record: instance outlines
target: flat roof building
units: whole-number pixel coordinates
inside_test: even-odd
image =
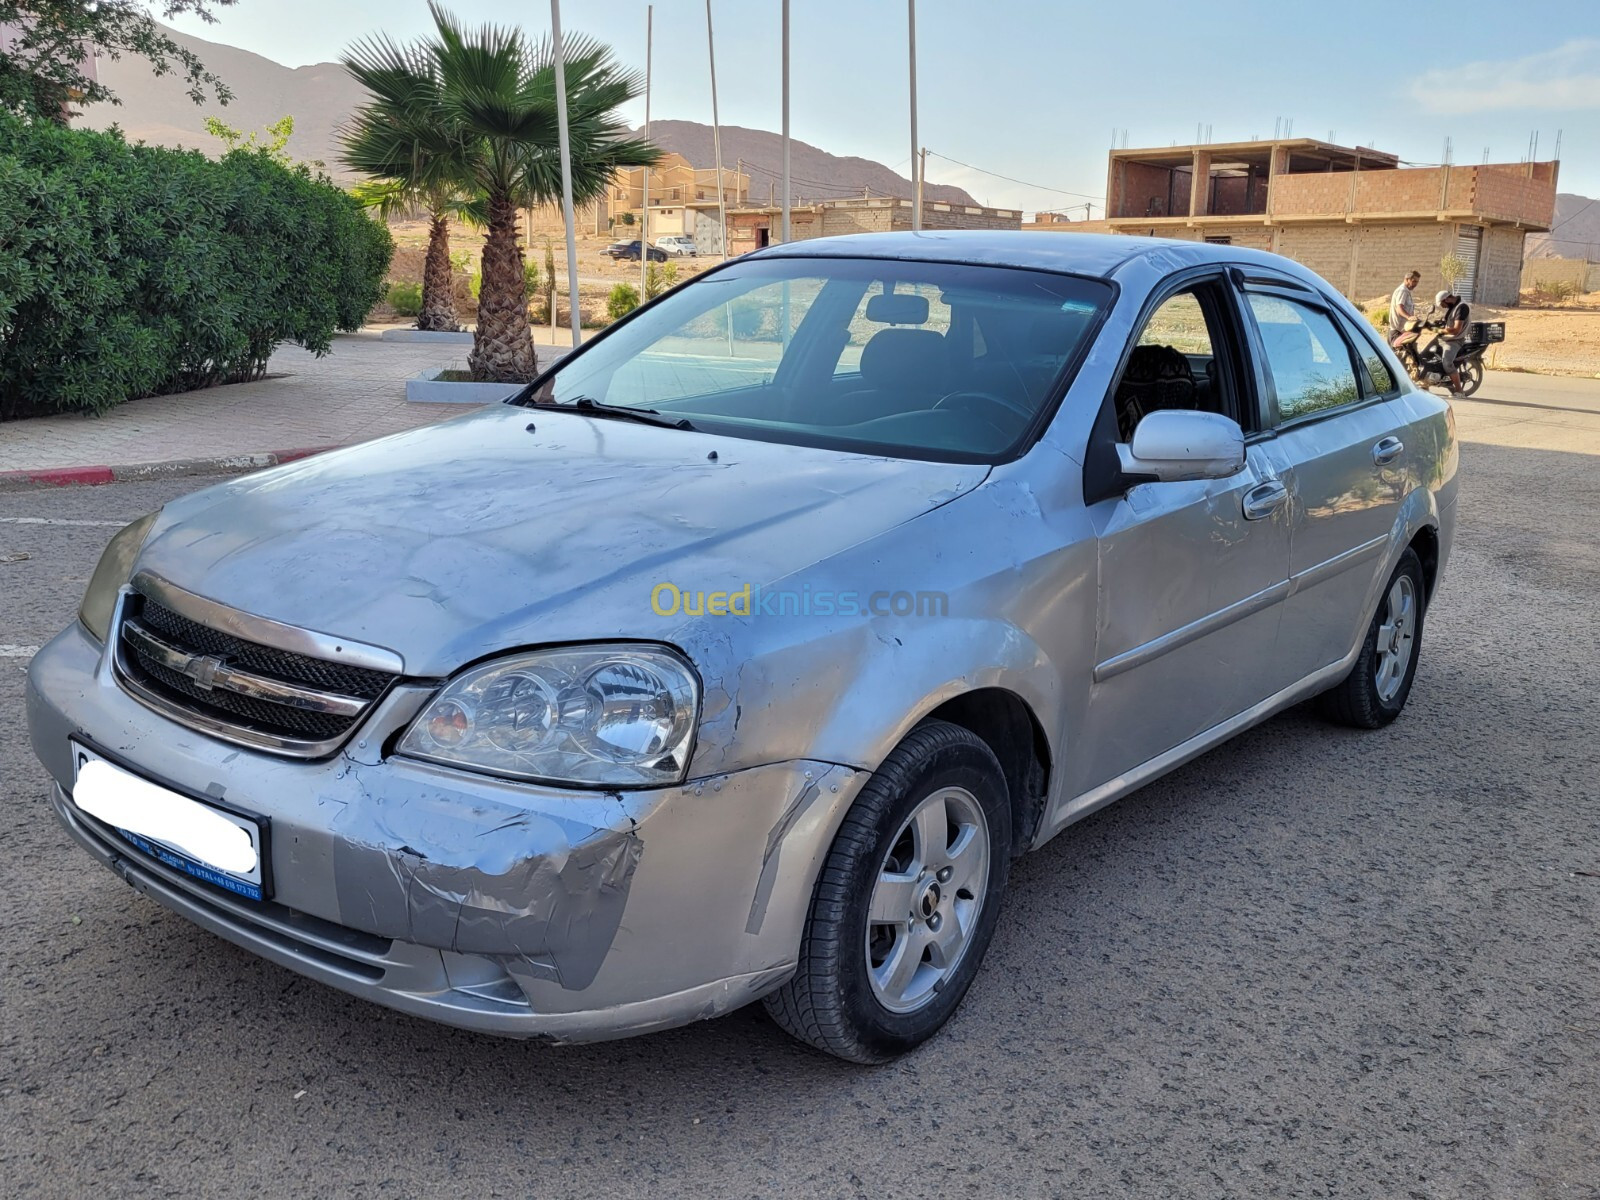
[[[1466,298],[1503,306],[1518,302],[1525,234],[1551,228],[1559,164],[1555,161],[1508,164],[1405,166],[1395,155],[1367,147],[1346,147],[1313,139],[1272,140],[1112,150],[1108,165],[1105,219],[1033,225],[1043,230],[1111,232],[1234,244],[1276,252],[1306,264],[1353,300],[1387,295],[1409,268],[1422,271],[1424,293],[1442,287],[1440,260],[1453,253],[1468,267],[1456,289]]]

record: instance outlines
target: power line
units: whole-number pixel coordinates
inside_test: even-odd
[[[1104,196],[1092,195],[1038,184],[983,169],[931,150],[927,154],[973,171],[1028,187],[1076,197],[1086,200],[1103,201]]]
[[[1591,199],[1581,208],[1566,218],[1554,225],[1549,232],[1553,232],[1574,220],[1589,208],[1600,202],[1600,198]]]

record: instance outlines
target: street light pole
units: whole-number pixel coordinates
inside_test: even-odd
[[[917,112],[917,70],[915,0],[908,0],[908,30],[910,109],[910,132],[912,155],[912,170],[916,174],[913,203],[912,228],[917,231],[922,228],[921,180],[919,165],[921,149],[918,135]]]
[[[715,164],[718,195],[721,253],[724,260],[728,255],[725,195],[723,185],[723,169],[720,136],[720,124],[718,115],[711,0],[706,0],[706,9],[713,123]]]
[[[791,241],[791,212],[790,191],[791,177],[790,124],[790,0],[782,0],[782,64],[781,69],[782,91],[782,191],[781,232],[783,243]]]
[[[641,282],[639,292],[639,302],[643,304],[648,297],[648,267],[649,167],[647,163],[642,167],[641,242]],[[651,67],[653,28],[653,5],[647,5],[646,73],[645,78],[645,139],[648,143],[650,135],[650,111]]]
[[[565,83],[564,58],[560,23],[559,0],[551,0],[552,38],[556,80],[560,164],[561,168],[569,289],[569,301],[572,345],[575,349],[581,342],[581,322],[579,296],[568,111]],[[552,286],[552,307],[554,307],[554,290]]]

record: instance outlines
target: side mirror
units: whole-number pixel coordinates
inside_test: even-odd
[[[1165,482],[1228,478],[1242,470],[1245,464],[1244,433],[1237,422],[1220,414],[1188,410],[1161,410],[1144,417],[1135,428],[1131,444],[1117,445],[1122,474]]]

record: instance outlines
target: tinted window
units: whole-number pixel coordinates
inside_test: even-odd
[[[886,260],[795,257],[738,262],[679,289],[556,369],[533,400],[569,404],[581,397],[685,419],[697,428],[738,436],[953,461],[995,461],[1013,452],[1058,390],[1111,294],[1102,281],[1018,269]]]
[[[1347,345],[1330,317],[1319,310],[1284,298],[1252,292],[1246,296],[1259,328],[1267,366],[1276,393],[1278,419],[1285,421],[1358,401],[1360,393]]]

